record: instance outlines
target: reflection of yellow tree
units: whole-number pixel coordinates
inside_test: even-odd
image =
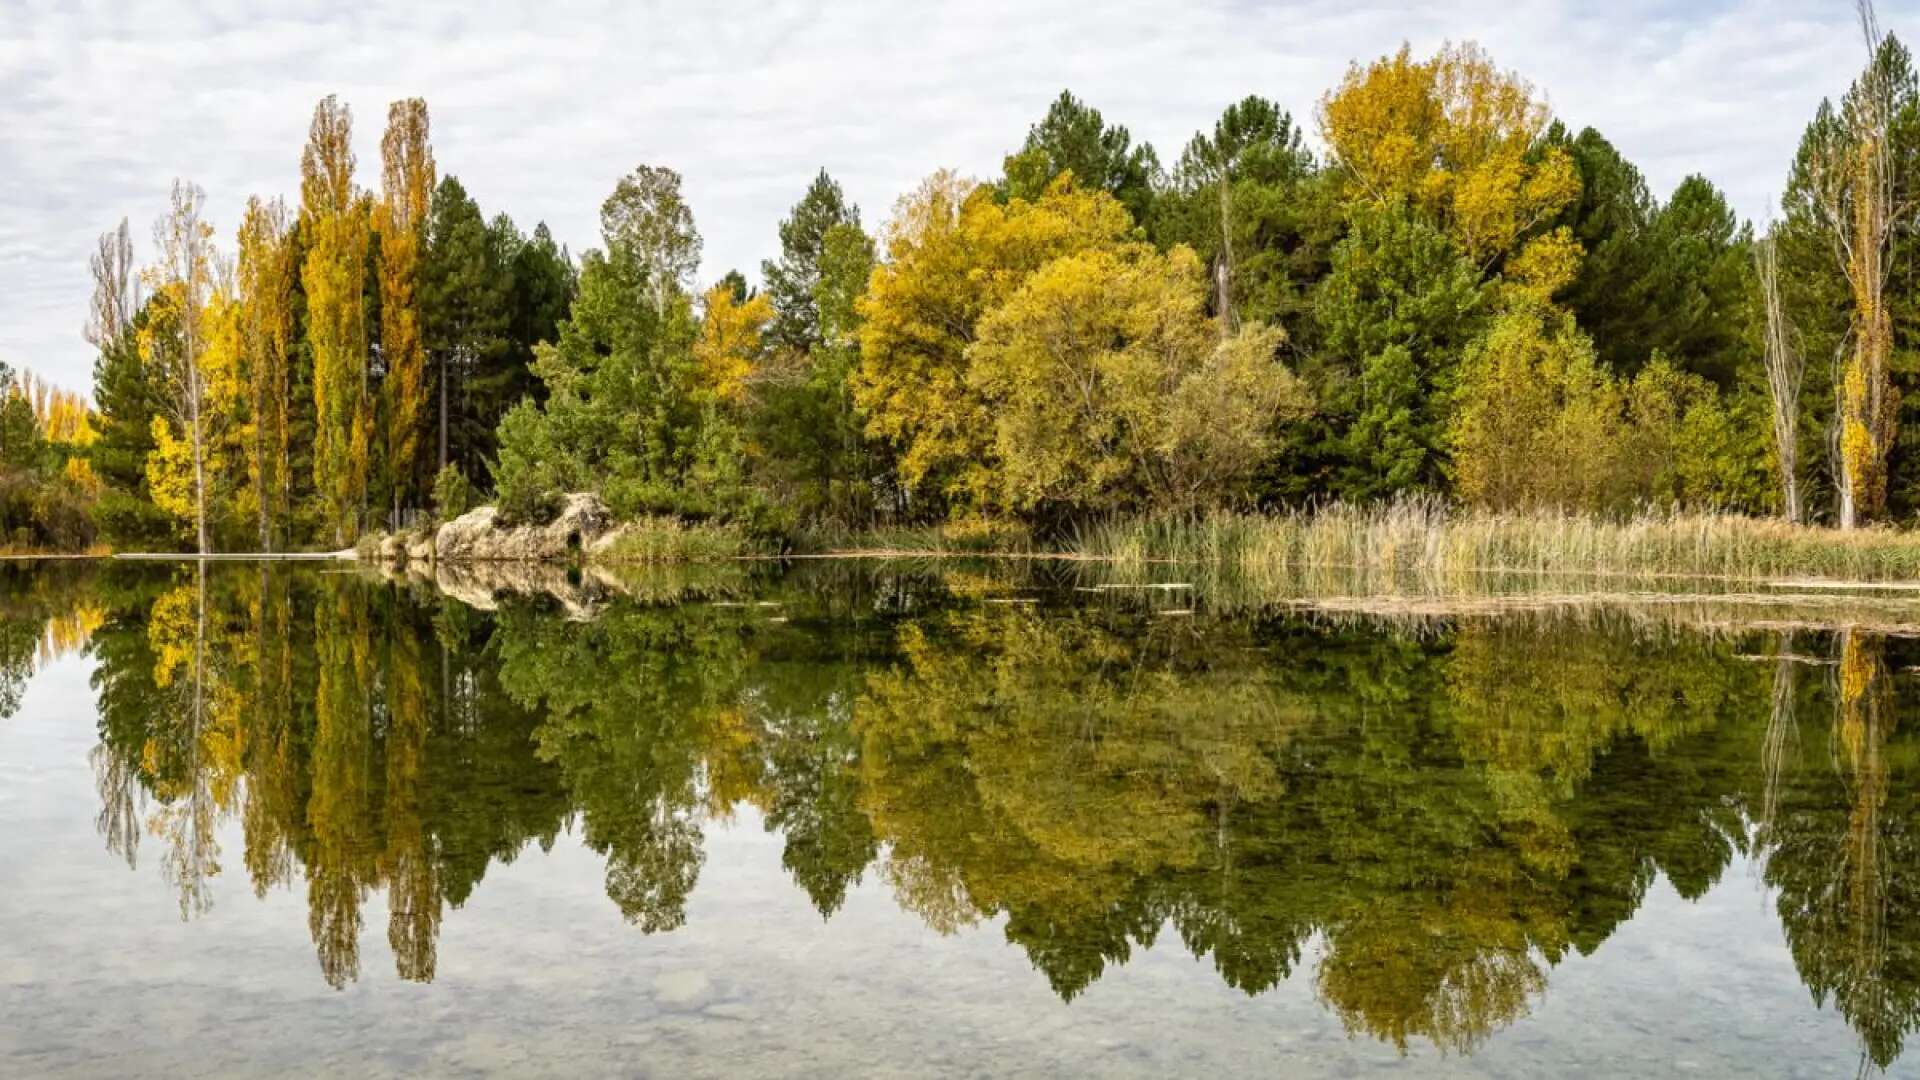
[[[1906,1036],[1920,1023],[1920,961],[1906,943],[1915,940],[1911,924],[1920,908],[1920,875],[1911,874],[1914,801],[1907,785],[1894,783],[1895,761],[1911,762],[1911,748],[1894,740],[1898,710],[1882,637],[1849,629],[1838,634],[1836,676],[1831,685],[1834,707],[1828,744],[1832,770],[1806,770],[1797,776],[1767,768],[1765,796],[1773,811],[1757,832],[1756,847],[1765,860],[1765,880],[1779,890],[1777,907],[1796,966],[1817,1001],[1830,1000],[1860,1036],[1864,1061],[1884,1068],[1900,1057]]]
[[[247,751],[247,797],[242,811],[247,869],[257,896],[291,880],[304,811],[304,762],[299,748],[294,699],[294,648],[292,638],[292,599],[287,575],[264,563],[258,573],[253,593],[245,602],[246,651],[250,673]]]
[[[148,638],[155,660],[153,684],[163,697],[165,726],[152,732],[143,751],[143,769],[160,804],[148,821],[148,830],[165,843],[163,873],[178,891],[182,918],[200,914],[212,907],[211,879],[220,873],[220,852],[215,831],[219,818],[232,808],[239,793],[241,744],[238,722],[244,702],[227,684],[218,657],[220,642],[210,639],[206,564],[196,562],[192,581],[163,594],[154,604],[148,619]]]
[[[385,742],[386,770],[386,849],[381,858],[381,871],[387,882],[390,913],[388,936],[400,977],[412,981],[432,981],[435,972],[436,946],[444,899],[423,819],[424,780],[422,775],[431,706],[425,685],[422,640],[412,626],[399,626],[390,635],[384,690],[390,718]]]
[[[1055,622],[1012,606],[1000,611],[975,610],[902,630],[903,666],[871,677],[854,717],[863,742],[863,806],[891,853],[886,873],[900,902],[944,930],[989,913],[1007,913],[1009,936],[1025,945],[1059,991],[1071,996],[1158,927],[1146,906],[1152,878],[1216,860],[1230,833],[1235,804],[1278,796],[1282,786],[1271,756],[1290,728],[1280,704],[1264,681],[1211,671],[1196,658],[1233,642],[1133,641],[1082,620]]]
[[[215,825],[237,815],[244,833],[246,871],[257,895],[291,883],[304,871],[312,933],[324,976],[337,986],[357,976],[361,908],[370,889],[387,888],[392,916],[388,934],[402,978],[430,980],[444,905],[465,898],[493,859],[510,859],[527,841],[550,843],[565,819],[567,803],[556,772],[532,756],[533,717],[506,700],[473,645],[485,641],[486,621],[437,641],[429,618],[404,595],[360,581],[263,566],[254,572],[212,569],[108,619],[94,646],[102,741],[92,758],[101,800],[99,826],[111,849],[132,861],[143,825],[164,843],[163,868],[189,914],[205,909],[219,861]],[[451,693],[460,718],[436,727],[429,719]],[[300,611],[313,611],[312,636],[295,636]],[[438,658],[440,678],[423,674]]]
[[[1564,879],[1580,858],[1568,823],[1556,808],[1572,803],[1577,786],[1590,778],[1595,761],[1624,737],[1639,738],[1654,755],[1738,712],[1722,649],[1700,640],[1648,641],[1635,634],[1595,634],[1565,623],[1544,626],[1504,621],[1462,626],[1446,664],[1448,699],[1455,732],[1468,759],[1483,766],[1506,823],[1534,869]]]
[[[1887,868],[1882,847],[1882,814],[1888,795],[1888,778],[1884,750],[1895,720],[1884,659],[1884,641],[1849,630],[1841,635],[1840,696],[1835,735],[1842,772],[1847,781],[1850,798],[1841,877],[1845,899],[1843,916],[1849,925],[1850,968],[1839,994],[1863,1015],[1889,1015],[1887,988]]]
[[[358,942],[365,889],[374,876],[368,838],[372,834],[370,636],[366,588],[350,581],[324,587],[315,609],[317,675],[315,694],[316,723],[312,752],[312,788],[307,811],[312,843],[307,859],[309,922],[324,977],[337,988],[358,977]]]
[[[1432,921],[1408,926],[1372,925],[1364,942],[1358,934],[1346,934],[1318,970],[1317,987],[1322,998],[1334,1008],[1349,1031],[1360,1031],[1405,1050],[1412,1038],[1423,1037],[1444,1049],[1467,1054],[1497,1031],[1530,1012],[1532,1000],[1546,990],[1546,974],[1530,954],[1517,922],[1494,926],[1467,902],[1435,910]],[[1476,936],[1475,930],[1492,932],[1486,937]],[[1452,946],[1434,943],[1435,936]]]

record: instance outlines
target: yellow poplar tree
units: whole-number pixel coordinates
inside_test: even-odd
[[[206,532],[211,519],[220,512],[214,500],[232,463],[231,446],[249,439],[250,428],[244,424],[239,364],[241,346],[240,307],[224,289],[210,296],[198,320],[203,343],[196,362],[199,384],[199,432],[197,438],[189,420],[157,413],[151,422],[155,446],[146,461],[146,473],[154,504],[197,532]],[[169,320],[149,320],[162,333],[169,329]]]
[[[283,534],[291,512],[290,441],[289,433],[290,355],[293,343],[293,294],[296,274],[290,225],[285,205],[279,198],[267,203],[256,197],[249,200],[238,237],[237,287],[239,291],[241,372],[252,415],[247,451],[248,477],[262,551],[274,551],[276,534]]]
[[[428,402],[427,371],[418,288],[425,224],[436,179],[426,102],[416,97],[392,103],[382,145],[383,197],[374,214],[374,226],[380,236],[381,345],[386,375],[383,383],[386,399],[386,470],[393,506],[397,512],[421,490],[419,451]]]
[[[365,506],[373,431],[373,411],[370,397],[364,278],[370,238],[368,201],[354,188],[351,110],[330,95],[317,105],[303,157],[301,219],[311,239],[301,276],[308,303],[308,340],[312,351],[315,407],[314,474],[321,505],[338,543],[357,539],[360,512]]]
[[[199,554],[209,552],[209,490],[215,473],[209,466],[214,433],[223,413],[220,403],[230,381],[231,345],[221,267],[212,246],[213,229],[202,216],[205,195],[196,185],[175,180],[169,211],[156,225],[155,234],[163,259],[144,274],[155,298],[137,343],[142,363],[159,392],[161,406],[154,420],[156,436],[164,432],[178,444],[169,450],[164,444],[153,453],[164,460],[170,454],[182,478],[176,482],[182,491],[172,510],[192,523]],[[155,465],[151,459],[147,465],[151,477]]]

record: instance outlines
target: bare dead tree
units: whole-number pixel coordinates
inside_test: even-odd
[[[1783,489],[1783,513],[1789,522],[1799,524],[1804,519],[1798,469],[1799,405],[1807,362],[1785,313],[1778,285],[1777,237],[1771,227],[1753,250],[1764,309],[1764,361],[1772,410],[1772,427]]]
[[[1887,458],[1895,432],[1898,396],[1890,377],[1892,326],[1886,298],[1891,269],[1888,251],[1893,234],[1912,214],[1902,197],[1909,187],[1894,164],[1890,146],[1893,118],[1911,89],[1908,76],[1885,65],[1884,38],[1871,0],[1856,0],[1856,10],[1868,54],[1867,64],[1834,118],[1823,114],[1824,128],[1810,161],[1814,208],[1850,290],[1852,305],[1847,354],[1835,382],[1839,513],[1841,528],[1852,528],[1881,510],[1885,499]]]
[[[130,329],[140,303],[140,281],[134,265],[134,253],[128,221],[123,217],[117,228],[101,234],[95,253],[89,259],[93,288],[90,312],[82,334],[89,343],[104,351],[118,343]]]

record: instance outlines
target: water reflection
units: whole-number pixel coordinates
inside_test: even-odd
[[[604,860],[606,897],[640,934],[681,928],[703,869],[704,832],[749,805],[780,838],[784,868],[825,919],[869,876],[937,933],[991,921],[1066,1001],[1167,934],[1248,995],[1302,975],[1353,1034],[1468,1053],[1534,1008],[1564,958],[1599,951],[1663,876],[1686,899],[1702,896],[1741,854],[1761,865],[1797,969],[1817,1004],[1837,1008],[1858,1034],[1865,1062],[1888,1067],[1920,1020],[1920,809],[1911,793],[1916,742],[1896,722],[1911,700],[1912,642],[1845,628],[1701,632],[1645,620],[1544,614],[1457,618],[1394,628],[1281,613],[1186,617],[1148,595],[1075,591],[1073,572],[832,567],[534,587],[461,580],[457,599],[428,583],[266,566],[43,574],[17,580],[0,609],[0,717],[38,663],[84,644],[92,651],[100,744],[93,757],[105,847],[130,864],[157,863],[184,918],[208,915],[214,876],[243,871],[255,890],[303,889],[320,976],[336,987],[358,979],[369,895],[386,894],[387,937],[401,979],[432,981],[441,929],[489,871],[574,828]],[[222,852],[217,825],[238,820],[244,851]],[[587,588],[591,597],[500,598]]]

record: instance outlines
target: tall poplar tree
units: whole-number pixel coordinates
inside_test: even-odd
[[[277,537],[284,543],[291,512],[290,364],[294,329],[293,307],[298,269],[294,260],[289,216],[283,200],[264,201],[256,197],[249,201],[239,233],[238,284],[241,306],[241,356],[252,421],[248,452],[249,478],[253,491],[261,551],[274,551]]]
[[[324,521],[338,544],[355,540],[366,499],[373,428],[364,279],[370,239],[367,202],[353,184],[352,111],[330,94],[316,107],[302,161],[302,223],[311,236],[301,275],[306,295],[308,341],[312,351],[315,408],[314,475]]]
[[[420,289],[422,250],[435,181],[435,166],[429,139],[427,103],[416,97],[393,102],[382,146],[383,196],[373,218],[380,240],[381,355],[384,366],[386,478],[395,514],[422,491],[420,439],[428,402],[427,364],[423,336]]]
[[[168,213],[156,224],[155,237],[162,261],[149,271],[149,283],[164,306],[165,317],[150,319],[142,334],[142,359],[160,390],[166,421],[156,421],[155,427],[160,447],[148,465],[149,478],[155,476],[155,460],[174,446],[183,447],[187,474],[187,510],[193,521],[197,553],[204,555],[211,550],[208,522],[209,455],[216,410],[212,407],[207,355],[216,329],[213,311],[220,273],[212,246],[213,228],[203,219],[204,193],[197,185],[175,180]],[[166,429],[169,420],[178,435]]]

